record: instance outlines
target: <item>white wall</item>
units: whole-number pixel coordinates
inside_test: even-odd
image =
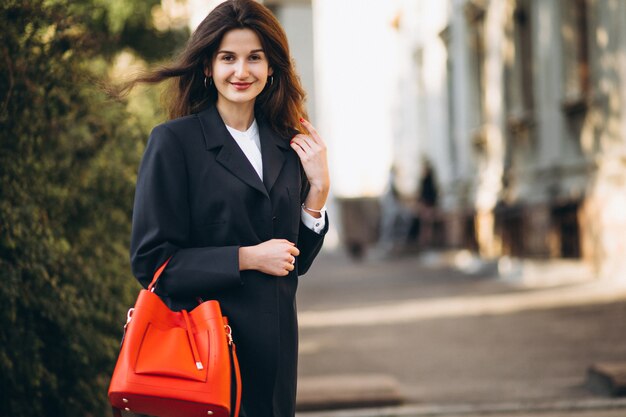
[[[391,22],[395,8],[395,1],[359,0],[313,0],[313,8],[316,99],[316,113],[318,129],[329,145],[330,165],[334,195],[340,197],[378,196],[384,190],[391,161],[393,133],[391,118],[391,99],[397,71],[394,35]]]

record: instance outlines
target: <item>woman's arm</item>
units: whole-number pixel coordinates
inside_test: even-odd
[[[310,229],[302,222],[300,222],[298,247],[300,251],[297,264],[298,270],[298,275],[303,275],[307,272],[323,245],[324,237],[328,229],[328,218],[325,214],[325,228],[319,233],[318,233]]]
[[[158,287],[159,293],[174,296],[196,296],[215,289],[241,285],[239,269],[239,246],[190,248],[190,213],[188,194],[187,166],[182,149],[175,134],[165,126],[161,125],[152,131],[139,171],[135,196],[131,240],[131,263],[133,273],[143,286],[147,287],[156,269],[171,256],[172,258],[161,278]],[[177,279],[169,279],[173,275]]]
[[[330,179],[327,160],[327,152],[325,143],[316,130],[308,121],[301,119],[303,126],[309,131],[309,135],[299,134],[294,137],[291,142],[291,147],[295,150],[299,157],[309,184],[304,203],[305,209],[310,215],[317,218],[321,218],[319,211],[325,206],[328,196],[330,188]]]
[[[312,230],[301,221],[300,225],[298,247],[300,251],[298,262],[298,274],[302,275],[306,273],[323,245],[324,236],[328,229],[328,214],[319,212],[326,204],[330,188],[330,179],[327,160],[327,153],[325,143],[316,130],[308,121],[301,119],[303,126],[309,131],[309,135],[299,134],[292,139],[291,146],[299,156],[303,170],[302,198],[304,202],[304,211],[315,218],[323,218],[324,228],[318,233]]]

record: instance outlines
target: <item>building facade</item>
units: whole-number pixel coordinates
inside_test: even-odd
[[[562,258],[579,259],[591,266],[597,276],[623,279],[626,273],[626,92],[626,2],[610,0],[453,0],[445,6],[445,21],[438,27],[430,27],[412,42],[415,72],[420,79],[416,102],[421,116],[435,109],[447,117],[421,117],[418,138],[423,153],[434,163],[442,196],[440,214],[446,246],[474,248],[487,258],[507,255],[523,258]],[[401,4],[403,20],[399,28],[400,36],[411,37],[415,27],[425,27],[423,17],[409,11],[417,4],[432,8],[432,3],[422,0]],[[447,94],[432,96],[433,83],[426,83],[430,65],[445,73],[445,85],[436,85]],[[432,62],[427,60],[442,44],[447,52]]]

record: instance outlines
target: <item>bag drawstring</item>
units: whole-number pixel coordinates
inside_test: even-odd
[[[196,366],[199,371],[203,369],[202,361],[201,363],[200,358],[196,344],[195,339],[193,335],[189,319],[188,314],[186,310],[181,310],[186,324],[186,329],[188,337],[191,347],[193,356]]]

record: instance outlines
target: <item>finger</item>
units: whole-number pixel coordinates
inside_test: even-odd
[[[300,252],[298,248],[294,246],[290,248],[289,253],[293,256],[299,256]]]
[[[307,151],[311,151],[313,150],[313,146],[317,145],[316,144],[309,136],[303,135],[302,136],[301,134],[294,137],[291,142],[294,143],[298,144],[303,150]]]
[[[295,255],[291,253],[293,251],[290,249],[288,249],[286,253],[281,257],[283,259],[281,259],[284,263],[293,264],[295,263]]]
[[[291,148],[296,152],[299,157],[301,161],[307,158],[307,155],[300,145],[295,142],[291,142]]]
[[[300,149],[300,152],[297,152],[303,164],[306,164],[307,162],[315,160],[316,156],[319,154],[317,150],[309,146],[306,142],[302,141],[293,141],[292,144],[292,148],[296,150]]]
[[[324,145],[319,143],[314,140],[311,136],[308,135],[303,137],[306,144],[310,147],[313,152],[317,153],[324,149]]]
[[[316,130],[310,122],[302,118],[300,120],[302,124],[309,132],[314,141],[319,143],[323,143],[323,141],[320,136]]]
[[[285,270],[288,271],[293,271],[295,269],[295,265],[290,263],[289,263],[285,265]]]

